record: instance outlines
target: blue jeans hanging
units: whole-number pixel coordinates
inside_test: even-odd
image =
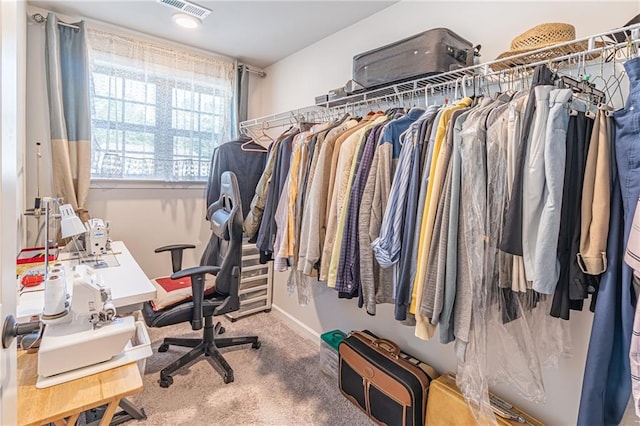
[[[579,425],[603,425],[618,424],[622,418],[630,397],[631,387],[629,352],[634,317],[635,297],[632,284],[632,269],[623,262],[623,251],[626,246],[637,201],[640,195],[640,58],[635,58],[624,63],[630,82],[630,93],[624,109],[614,115],[615,126],[614,147],[617,170],[613,180],[610,225],[607,248],[608,268],[603,276],[599,290],[585,369],[578,420]]]

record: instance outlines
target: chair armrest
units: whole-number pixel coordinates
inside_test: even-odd
[[[171,251],[172,269],[174,273],[182,269],[182,263],[183,253],[185,249],[194,249],[196,245],[190,244],[174,244],[160,247],[154,250],[155,253],[160,253],[166,251]]]
[[[220,271],[220,267],[214,266],[199,266],[185,269],[172,274],[170,278],[175,280],[189,276],[191,277],[192,295],[192,300],[194,304],[192,320],[191,319],[192,330],[198,330],[203,328],[203,306],[205,282],[204,278],[205,274],[209,273],[215,275]]]
[[[170,278],[173,280],[175,280],[189,276],[193,276],[199,274],[203,275],[208,273],[214,275],[215,275],[219,272],[221,268],[217,266],[199,266],[197,267],[193,267],[178,271],[172,274]]]

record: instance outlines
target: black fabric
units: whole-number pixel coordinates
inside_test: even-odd
[[[255,193],[255,189],[265,167],[267,156],[266,150],[263,152],[243,151],[242,144],[251,140],[244,137],[236,140],[225,143],[216,148],[212,157],[206,193],[207,207],[219,199],[220,191],[220,180],[223,172],[228,171],[234,172],[237,178],[241,198],[243,218],[245,218],[250,210],[251,202]],[[250,149],[265,149],[252,142],[246,146]]]
[[[568,320],[570,309],[582,309],[582,300],[586,297],[585,276],[578,267],[576,257],[579,248],[581,221],[581,211],[582,187],[584,176],[589,140],[593,121],[589,119],[581,112],[569,118],[566,142],[566,156],[564,176],[564,185],[558,243],[558,258],[560,265],[560,276],[555,291],[550,315]],[[570,300],[579,300],[578,304],[572,304]]]
[[[386,394],[384,389],[379,389],[374,385],[369,385],[369,394],[370,416],[382,424],[388,425],[403,424],[398,420],[405,418],[407,419],[407,425],[413,425],[413,419],[411,415],[410,407],[405,407],[394,399]],[[407,413],[403,413],[406,409]]]
[[[544,65],[540,65],[535,68],[530,91],[524,115],[522,119],[522,130],[520,142],[516,159],[516,170],[509,204],[505,216],[505,224],[499,248],[505,252],[520,256],[523,256],[522,239],[522,220],[523,198],[523,175],[529,136],[531,132],[536,109],[535,87],[541,85],[549,85],[553,84],[555,74]]]
[[[185,302],[173,307],[170,307],[164,310],[154,311],[150,302],[143,305],[142,313],[146,323],[150,327],[162,327],[191,321],[194,307],[194,302]],[[227,297],[216,293],[206,297],[202,304],[203,312],[203,316],[212,316],[216,308],[222,304]]]
[[[569,125],[567,129],[566,150],[566,156],[564,172],[564,189],[562,193],[562,206],[560,216],[560,229],[558,237],[558,259],[560,263],[560,277],[556,286],[551,309],[551,316],[568,320],[571,307],[570,292],[576,293],[576,289],[571,289],[580,284],[571,282],[570,266],[575,255],[571,252],[574,245],[574,239],[576,232],[578,237],[578,245],[580,241],[580,208],[582,197],[582,182],[584,178],[584,170],[588,148],[585,136],[587,119],[583,112],[569,118]]]

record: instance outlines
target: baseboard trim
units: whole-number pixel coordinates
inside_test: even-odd
[[[302,337],[317,343],[320,338],[320,334],[315,331],[311,328],[275,304],[272,304],[271,308],[274,313],[288,326],[294,331]]]

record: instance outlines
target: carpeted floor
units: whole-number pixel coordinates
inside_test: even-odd
[[[175,373],[173,385],[166,389],[158,386],[159,371],[188,349],[172,347],[168,352],[158,354],[157,349],[164,337],[173,336],[197,337],[200,333],[192,331],[188,323],[157,329],[149,329],[153,345],[153,356],[147,359],[143,393],[130,398],[137,406],[143,407],[148,416],[148,420],[131,424],[152,425],[372,425],[367,417],[341,395],[336,383],[319,371],[319,346],[295,333],[271,313],[262,313],[239,319],[233,323],[224,318],[219,319],[226,329],[225,337],[248,335],[258,335],[262,343],[261,349],[256,350],[246,347],[223,349],[225,358],[234,370],[235,382],[225,385],[221,377],[205,358]]]

